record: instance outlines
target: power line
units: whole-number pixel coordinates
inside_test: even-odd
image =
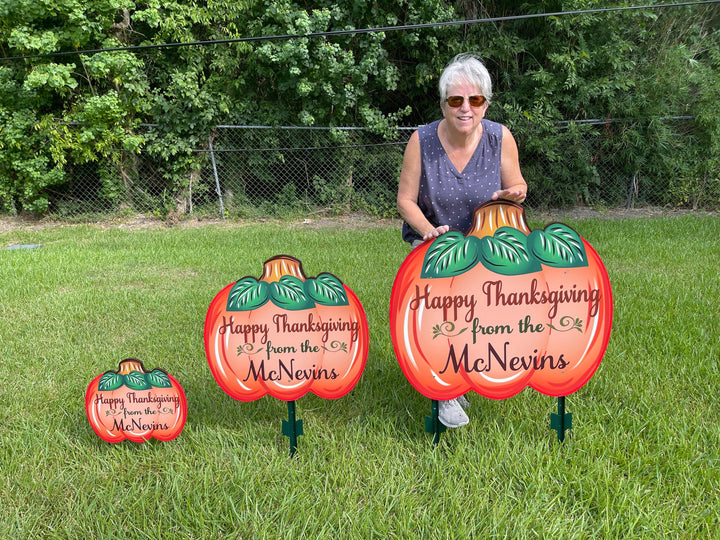
[[[720,3],[720,0],[703,0],[699,1],[638,6],[629,6],[534,14],[507,16],[499,17],[407,25],[379,27],[363,29],[350,29],[301,34],[291,34],[234,38],[175,43],[153,44],[73,51],[65,51],[0,58],[4,61],[76,55],[89,55],[104,52],[135,51],[151,49],[217,45],[249,42],[272,41],[302,38],[312,38],[412,30],[466,25],[523,20],[547,17],[554,17],[602,13],[636,10],[644,10],[714,4]]]

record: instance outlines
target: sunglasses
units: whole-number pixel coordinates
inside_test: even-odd
[[[452,108],[457,108],[463,105],[464,100],[464,96],[449,96],[446,100],[447,104]],[[470,106],[474,107],[478,107],[482,106],[485,102],[485,97],[481,95],[473,95],[467,97]]]

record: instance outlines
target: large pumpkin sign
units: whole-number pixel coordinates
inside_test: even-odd
[[[544,394],[557,397],[571,394],[585,384],[597,369],[608,344],[612,319],[612,296],[607,272],[594,249],[572,229],[561,223],[550,224],[543,230],[529,230],[522,207],[513,203],[494,201],[476,208],[473,225],[467,235],[452,231],[414,249],[402,264],[393,286],[390,309],[391,336],[397,357],[404,374],[416,389],[431,399],[452,399],[470,390],[495,399],[510,397],[529,385]]]
[[[281,400],[292,401],[310,391],[321,397],[330,399],[342,397],[353,388],[362,374],[368,353],[369,337],[365,313],[356,295],[333,274],[323,273],[314,278],[305,278],[300,260],[282,254],[264,262],[264,272],[261,278],[245,277],[221,290],[211,303],[206,317],[204,334],[207,359],[214,377],[223,390],[235,399],[249,401],[257,399],[268,393]]]
[[[92,428],[105,441],[115,443],[127,439],[136,442],[143,442],[153,438],[165,441],[173,439],[179,435],[183,428],[187,417],[187,404],[184,392],[177,381],[163,370],[157,368],[147,373],[141,361],[129,357],[121,362],[117,371],[108,371],[96,377],[89,385],[85,397],[86,412]]]

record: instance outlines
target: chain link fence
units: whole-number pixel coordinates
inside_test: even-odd
[[[415,128],[401,128],[390,134],[378,135],[361,128],[278,128],[251,126],[217,126],[196,148],[172,159],[158,157],[149,151],[138,154],[121,154],[112,161],[67,165],[67,183],[51,188],[49,215],[56,217],[129,212],[199,217],[252,218],[299,215],[338,214],[359,211],[385,217],[396,216],[395,197],[405,144]],[[655,144],[623,139],[630,131],[626,122],[596,122],[557,124],[540,136],[532,126],[512,126],[520,148],[521,167],[529,186],[528,207],[541,209],[580,206],[611,208],[647,206],[670,208],[717,209],[720,205],[720,172],[717,161],[696,135],[692,117],[664,121],[661,127],[673,136]],[[154,126],[145,126],[148,138],[153,137]],[[648,139],[652,139],[653,126],[649,122]]]

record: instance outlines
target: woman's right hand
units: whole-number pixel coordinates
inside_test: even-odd
[[[442,225],[433,229],[427,233],[423,237],[423,241],[429,241],[434,239],[438,237],[443,234],[447,233],[451,228],[447,225]]]

